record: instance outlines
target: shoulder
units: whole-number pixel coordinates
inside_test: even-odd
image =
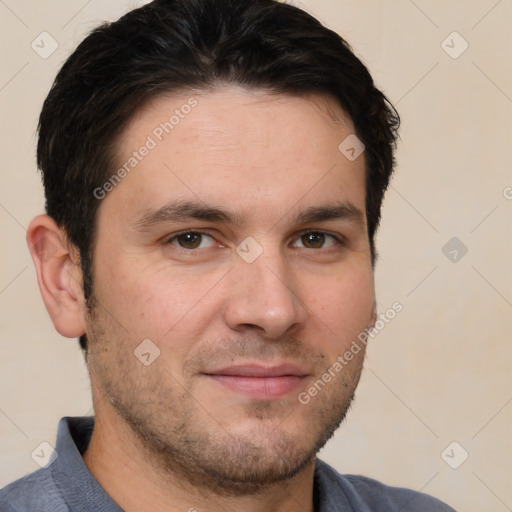
[[[3,512],[21,512],[37,510],[39,512],[68,512],[68,508],[60,493],[53,479],[50,468],[43,468],[13,482],[0,490],[0,510]]]
[[[403,510],[409,512],[454,512],[454,509],[432,496],[416,491],[399,487],[392,487],[370,478],[354,475],[346,475],[345,477],[348,483],[372,510],[374,506],[381,506],[378,510],[393,511]]]
[[[375,512],[455,512],[453,508],[433,497],[423,493],[399,487],[390,486],[370,478],[358,475],[342,475],[333,468],[321,461],[317,461],[317,479],[321,480],[321,485],[328,501],[339,495],[349,502],[353,509],[362,512],[370,511]]]

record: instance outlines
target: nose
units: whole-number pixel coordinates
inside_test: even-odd
[[[295,289],[298,283],[280,255],[273,257],[261,257],[251,263],[240,260],[235,263],[236,267],[230,274],[229,291],[224,310],[225,322],[231,329],[238,331],[257,330],[266,339],[273,340],[298,329],[304,324],[308,316],[305,304]]]

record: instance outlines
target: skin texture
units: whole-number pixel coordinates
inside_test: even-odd
[[[70,338],[86,332],[89,342],[88,360],[97,425],[84,460],[93,475],[124,510],[199,510],[275,511],[312,510],[314,456],[340,424],[350,404],[361,373],[364,349],[305,406],[298,399],[299,393],[306,391],[375,319],[373,277],[365,213],[364,154],[352,162],[338,151],[338,145],[355,129],[334,100],[323,96],[293,97],[225,87],[213,92],[189,93],[155,99],[134,116],[117,144],[119,167],[146,142],[155,129],[193,96],[198,104],[159,142],[140,162],[101,200],[94,256],[94,309],[88,312],[81,294],[78,256],[51,219],[41,215],[30,224],[29,237],[43,297],[57,330]],[[300,374],[281,390],[283,379],[268,379],[251,394],[240,390],[240,386],[255,386],[238,378],[211,376],[232,365],[254,365],[265,368],[293,364]],[[353,214],[326,219],[298,219],[299,213],[342,205]],[[210,215],[201,219],[189,216],[200,208],[216,208],[228,213],[231,219]],[[146,366],[133,353],[148,338],[151,363]],[[165,205],[180,206],[180,216],[158,215],[151,213]],[[263,252],[250,264],[241,257],[240,247],[254,256],[254,247]],[[41,258],[46,247],[57,247],[52,258]],[[176,234],[198,230],[204,235],[180,236]],[[222,384],[223,380],[235,381],[235,387]],[[250,247],[243,241],[252,236]]]

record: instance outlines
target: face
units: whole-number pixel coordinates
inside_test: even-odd
[[[312,397],[307,392],[373,320],[374,287],[365,211],[364,155],[350,162],[337,147],[355,128],[333,100],[320,96],[298,98],[237,89],[223,89],[215,92],[158,98],[135,116],[120,139],[117,156],[120,168],[128,161],[121,179],[101,200],[94,257],[94,310],[88,318],[89,361],[97,418],[110,407],[157,466],[185,476],[190,482],[230,493],[247,493],[271,482],[283,481],[308,465],[342,420],[358,383],[365,351],[361,351]]]

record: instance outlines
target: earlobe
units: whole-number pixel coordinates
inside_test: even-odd
[[[71,338],[76,338],[85,333],[84,310],[84,302],[81,283],[81,274],[77,249],[68,242],[65,232],[48,215],[40,215],[32,220],[27,231],[27,242],[35,267],[39,286],[42,297],[56,330],[62,335]]]

